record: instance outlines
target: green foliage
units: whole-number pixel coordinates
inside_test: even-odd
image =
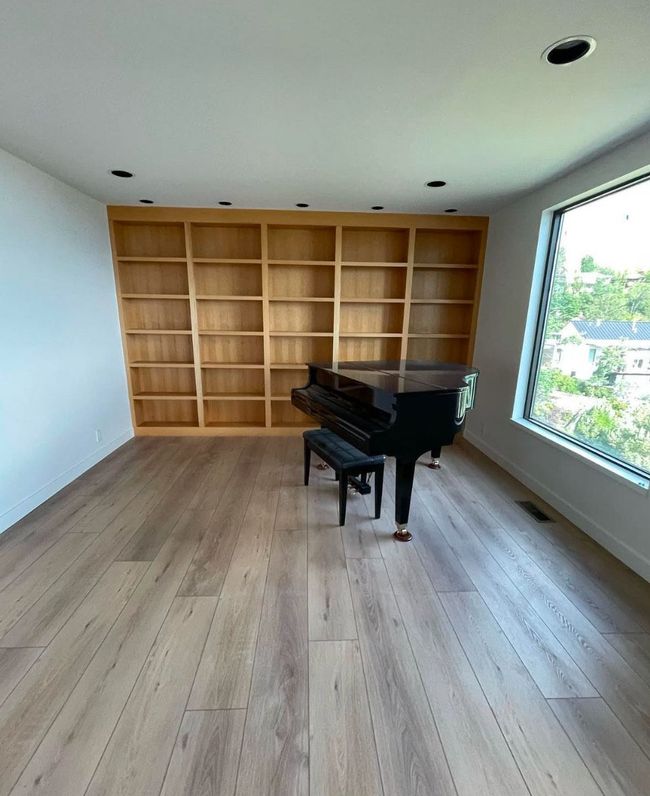
[[[583,380],[564,374],[559,369],[543,366],[539,373],[533,414],[538,419],[598,449],[650,471],[650,401],[628,399],[625,387],[616,381],[616,375],[625,369],[625,349],[621,346],[611,346],[602,350],[591,379]],[[559,249],[550,297],[546,331],[547,337],[561,344],[580,343],[572,333],[560,339],[561,330],[572,320],[650,321],[650,268],[641,278],[624,274],[599,266],[590,255],[583,257],[580,266],[580,274],[597,273],[598,279],[585,282],[579,275],[570,284],[567,279],[565,251]],[[584,400],[568,397],[578,395],[586,396]]]
[[[552,391],[557,390],[566,393],[579,394],[582,392],[580,385],[583,383],[575,377],[563,373],[559,370],[554,368],[545,368],[540,371],[537,384],[538,395],[548,396]]]
[[[624,401],[608,406],[596,406],[584,412],[576,422],[574,432],[576,437],[597,448],[639,466],[650,470],[650,408],[647,404],[638,406],[630,415],[629,406]]]
[[[597,270],[597,266],[592,256],[588,255],[583,257],[581,261],[581,265],[580,270],[584,273],[593,272]]]
[[[619,346],[611,346],[604,349],[599,358],[591,380],[594,385],[611,385],[614,383],[616,374],[624,371],[625,358],[624,349]]]
[[[626,274],[616,272],[596,264],[591,256],[583,257],[581,263],[581,273],[597,273],[601,276],[594,284],[585,284],[579,277],[569,284],[567,280],[564,252],[562,248],[558,254],[549,305],[547,332],[556,335],[569,321],[577,319],[630,321],[635,320],[650,321],[650,270],[640,279],[632,279]]]

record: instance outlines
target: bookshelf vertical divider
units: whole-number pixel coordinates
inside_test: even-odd
[[[400,360],[406,360],[408,356],[409,328],[412,293],[416,231],[415,227],[410,227],[409,232],[407,256],[407,266],[405,284],[405,290],[403,312],[402,334],[400,354]]]
[[[203,394],[203,385],[201,361],[201,352],[196,294],[196,283],[194,269],[193,246],[190,221],[184,221],[185,244],[187,263],[189,298],[192,335],[192,342],[197,408],[198,426],[201,428],[205,427],[205,416]]]
[[[261,273],[263,302],[262,306],[263,324],[263,339],[265,414],[265,427],[270,428],[272,424],[272,407],[271,396],[272,392],[271,381],[271,352],[270,333],[269,268],[268,223],[262,223],[261,228]]]
[[[481,230],[480,237],[479,250],[477,262],[477,269],[472,299],[474,310],[472,314],[469,335],[467,359],[468,363],[472,362],[473,358],[478,318],[478,314],[483,274],[485,255],[487,244],[487,227]]]
[[[341,294],[342,264],[342,225],[337,225],[335,231],[335,245],[334,288],[333,295],[334,299],[333,314],[333,330],[332,353],[332,359],[335,363],[339,361],[340,314]]]
[[[278,435],[299,433],[312,422],[290,405],[290,388],[305,384],[307,361],[405,359],[470,362],[472,357],[488,222],[481,217],[193,208],[108,207],[108,220],[133,425],[137,435]]]

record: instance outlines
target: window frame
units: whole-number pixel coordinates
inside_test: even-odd
[[[532,353],[529,361],[522,417],[524,421],[537,427],[554,436],[560,444],[566,443],[579,448],[609,464],[628,472],[632,476],[646,480],[650,479],[650,472],[605,452],[552,426],[534,417],[532,413],[548,320],[550,298],[564,217],[567,212],[575,208],[589,204],[606,196],[619,192],[639,183],[650,180],[650,171],[592,194],[586,198],[569,202],[553,210],[550,227],[550,231],[544,265],[541,291],[535,317]]]

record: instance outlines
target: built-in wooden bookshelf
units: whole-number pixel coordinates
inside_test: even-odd
[[[309,419],[290,404],[290,388],[307,382],[307,361],[394,359],[430,359],[459,362],[471,362],[488,219],[480,217],[164,208],[109,207],[109,221],[134,427],[137,434],[285,434],[308,427]]]

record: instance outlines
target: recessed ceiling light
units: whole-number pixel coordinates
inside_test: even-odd
[[[309,204],[305,203],[296,203],[296,205],[294,206],[301,208],[305,208],[309,207]]]
[[[542,54],[542,59],[553,65],[562,66],[571,64],[587,57],[596,49],[596,41],[592,36],[577,35],[564,38],[547,47]]]
[[[218,204],[222,206],[231,206],[232,204],[232,202],[228,201],[219,201]]]
[[[445,181],[439,180],[434,180],[426,183],[426,187],[433,187],[431,188],[443,187],[447,184]]]
[[[371,209],[374,210],[383,210],[384,208],[384,206],[372,206]]]
[[[131,178],[135,175],[129,171],[118,169],[110,170],[110,174],[117,177],[124,178]]]
[[[143,204],[154,204],[154,201],[150,199],[140,199],[139,202]]]
[[[449,208],[444,210],[445,213],[455,213],[457,212],[457,208]]]

